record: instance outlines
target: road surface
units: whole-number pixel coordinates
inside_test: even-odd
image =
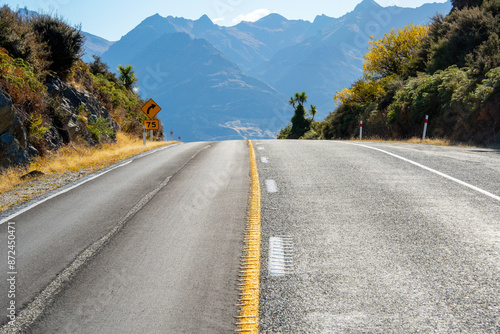
[[[96,256],[75,274],[69,285],[63,288],[51,306],[46,308],[44,315],[31,329],[33,333],[193,333],[202,327],[205,333],[229,333],[234,331],[238,297],[237,282],[245,226],[249,183],[249,158],[247,142],[231,142],[183,144],[143,157],[42,204],[13,219],[16,225],[18,275],[16,303],[24,304],[43,288],[80,253],[126,218],[126,222],[120,231],[113,236]],[[5,302],[6,286],[2,283],[1,300]],[[4,223],[1,233],[2,242],[6,240]],[[125,218],[131,211],[133,216]]]
[[[500,197],[500,151],[420,145],[369,143],[361,147],[349,142],[277,141],[262,141],[257,144],[260,178],[263,183],[262,220],[261,333],[500,333]],[[387,153],[405,158],[485,190],[495,198]],[[274,260],[269,262],[270,252]]]
[[[262,192],[262,237],[260,311],[260,333],[500,333],[500,150],[432,146],[428,145],[319,141],[254,141]],[[19,306],[37,298],[20,318],[33,323],[25,333],[230,333],[236,328],[239,265],[243,250],[250,184],[248,147],[246,141],[178,144],[120,165],[9,220],[15,223],[17,246],[16,302]],[[8,222],[0,225],[1,251],[7,253]],[[8,285],[0,285],[1,309],[7,309]],[[4,256],[1,267],[8,267]]]

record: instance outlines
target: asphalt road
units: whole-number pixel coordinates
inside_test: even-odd
[[[405,144],[364,143],[360,146],[345,142],[283,141],[256,141],[262,192],[262,259],[260,317],[260,333],[500,333],[500,196],[500,151],[478,149]],[[473,189],[458,180],[479,188]],[[397,155],[392,156],[373,147]]]
[[[255,141],[262,192],[262,245],[260,333],[500,333],[500,151],[494,150],[403,144],[363,143],[320,141]],[[8,254],[9,222],[15,227],[16,249],[16,306],[31,305],[18,314],[20,322],[32,323],[25,333],[231,333],[235,328],[238,295],[237,284],[246,222],[250,181],[248,148],[245,141],[182,144],[125,162],[61,191],[58,195],[0,224],[0,252]],[[0,310],[7,310],[9,284],[0,284]],[[2,282],[7,280],[7,257],[1,256]],[[5,324],[7,312],[1,311],[0,319]]]
[[[237,281],[245,227],[249,183],[249,155],[246,141],[231,142],[182,144],[142,157],[56,197],[10,220],[15,222],[17,246],[17,262],[16,303],[20,306],[30,301],[65,268],[75,266],[75,258],[80,255],[82,265],[75,272],[63,273],[69,283],[43,292],[41,301],[32,306],[30,311],[18,318],[30,322],[30,314],[36,314],[40,305],[44,309],[43,316],[24,332],[41,333],[196,333],[202,327],[204,333],[228,333],[234,331],[238,297]],[[7,284],[0,284],[1,310],[7,309]],[[7,222],[0,227],[1,250],[6,253],[7,227]],[[2,256],[2,268],[8,267]],[[99,248],[99,252],[92,255],[93,248]],[[107,240],[99,244],[102,237],[107,235]],[[49,296],[59,291],[55,299]],[[2,320],[6,321],[4,310]]]

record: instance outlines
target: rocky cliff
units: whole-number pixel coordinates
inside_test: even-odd
[[[48,79],[47,84],[48,92],[51,96],[53,100],[57,101],[57,107],[53,119],[53,126],[59,136],[54,143],[51,143],[51,147],[55,148],[63,144],[67,144],[75,140],[83,139],[91,145],[96,144],[96,138],[88,130],[88,124],[94,124],[100,119],[104,120],[112,131],[112,134],[107,136],[103,141],[114,141],[116,133],[119,128],[118,124],[113,120],[108,111],[95,96],[86,92],[81,92],[65,83],[58,78],[53,77]],[[47,137],[48,141],[54,138]]]
[[[11,98],[7,95],[0,91],[0,168],[2,168],[18,164],[23,164],[29,161],[29,157],[30,151],[33,155],[37,154],[35,149],[30,147],[28,143],[26,130],[23,126],[19,115],[13,106]]]
[[[47,90],[53,105],[53,113],[50,125],[43,135],[42,140],[46,142],[50,149],[56,149],[65,144],[77,141],[84,141],[93,146],[99,141],[114,141],[119,127],[108,111],[95,96],[86,92],[81,92],[56,77],[51,77],[46,82]],[[0,90],[0,168],[25,164],[29,162],[30,158],[40,155],[29,141],[29,122],[22,122],[23,115],[15,108],[10,97]],[[92,131],[96,124],[107,129],[109,131]],[[106,138],[96,138],[97,134]]]

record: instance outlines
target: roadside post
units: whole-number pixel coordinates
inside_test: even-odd
[[[147,126],[143,125],[143,146],[146,146],[146,127]]]
[[[360,121],[360,140],[362,140],[363,136],[363,121]]]
[[[151,99],[145,103],[145,104],[141,109],[146,115],[149,119],[145,120],[143,124],[144,128],[143,136],[144,146],[146,145],[146,130],[150,130],[150,141],[153,142],[153,130],[159,130],[159,120],[153,118],[160,112],[162,108],[152,99]]]
[[[173,131],[171,128],[170,132],[170,136],[172,142],[173,140]]]
[[[422,141],[425,141],[426,135],[428,124],[429,115],[426,115],[424,127]]]

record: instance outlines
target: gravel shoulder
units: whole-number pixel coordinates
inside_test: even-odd
[[[132,160],[142,156],[150,154],[160,149],[177,145],[171,143],[164,146],[150,148],[145,151],[134,154],[129,154],[125,153],[121,161],[114,160],[110,159],[108,163],[100,164],[100,167],[84,168],[77,170],[73,168],[63,172],[47,174],[33,178],[27,182],[19,180],[19,183],[13,189],[0,194],[0,215],[4,214],[8,211],[15,209],[29,201],[44,195],[52,191],[79,180],[91,174],[110,167],[116,164],[132,159]]]
[[[69,171],[62,173],[51,174],[36,178],[30,181],[21,183],[10,190],[0,195],[0,214],[14,208],[19,205],[66,185],[92,173],[93,169],[84,169],[79,171]]]

